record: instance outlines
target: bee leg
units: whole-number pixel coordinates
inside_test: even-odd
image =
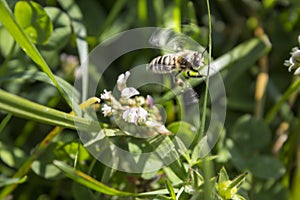
[[[195,75],[191,75],[189,70],[187,73],[188,77],[195,78],[200,78],[204,76],[200,74],[199,73],[198,71],[195,71],[199,74]],[[194,71],[193,69],[192,71]]]
[[[175,76],[175,80],[174,80],[176,84],[177,85],[181,88],[181,92],[185,91],[184,90],[185,85],[184,81],[180,78],[176,78]]]
[[[178,71],[174,76],[173,79],[174,83],[180,87],[181,89],[182,87],[181,91],[182,89],[182,92],[185,85],[184,82],[181,78],[177,77],[179,76],[179,74],[183,71],[182,70]]]

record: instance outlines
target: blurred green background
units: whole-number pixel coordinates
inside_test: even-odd
[[[210,164],[213,176],[217,175],[223,165],[226,169],[229,177],[233,178],[245,171],[249,172],[240,194],[247,199],[300,199],[300,173],[299,102],[298,95],[299,79],[282,64],[289,59],[291,49],[300,45],[298,39],[300,32],[300,4],[298,0],[249,0],[245,1],[231,0],[210,0],[212,27],[212,57],[215,61],[223,56],[235,57],[230,61],[223,64],[221,72],[225,83],[227,99],[227,112],[224,132],[211,153],[217,156]],[[49,17],[43,18],[41,23],[33,24],[34,18],[23,5],[16,9],[17,1],[9,0],[7,4],[44,59],[55,76],[63,79],[73,85],[81,60],[100,43],[120,32],[139,27],[165,27],[179,31],[191,37],[204,47],[208,46],[208,18],[206,1],[202,0],[195,1],[181,0],[168,1],[156,0],[120,0],[112,1],[54,0],[36,1]],[[114,195],[108,195],[95,192],[66,177],[63,172],[53,165],[53,160],[65,161],[71,165],[77,159],[77,168],[115,189],[137,193],[165,188],[164,179],[168,178],[176,186],[175,180],[163,170],[149,176],[130,174],[109,170],[101,163],[93,159],[81,145],[76,130],[68,128],[63,130],[31,165],[27,165],[31,169],[23,175],[27,175],[27,180],[12,190],[8,198],[25,199],[120,199]],[[8,25],[3,22],[3,15],[0,27],[0,88],[7,92],[51,108],[68,113],[72,110],[56,88],[49,84],[50,80],[41,71],[30,55],[19,47],[20,43],[8,30]],[[17,115],[18,111],[12,112],[3,109],[0,113],[0,194],[5,194],[6,189],[22,180],[11,179],[16,172],[36,147],[53,128],[54,123],[45,123]],[[112,63],[104,79],[98,95],[106,88],[113,87],[118,75],[135,66],[147,63],[161,52],[147,49],[126,54]],[[168,126],[178,119],[174,111],[176,106],[172,100],[164,103],[168,117]],[[202,103],[205,85],[199,82],[195,87]],[[256,39],[261,42],[254,48],[248,50],[247,42]],[[194,195],[187,192],[179,199],[190,199]],[[125,199],[138,199],[143,197],[121,197]],[[199,165],[199,173],[206,172]],[[189,182],[181,179],[181,184]],[[162,94],[152,94],[157,97]],[[163,199],[168,197],[154,197]],[[186,164],[183,158],[182,163]]]

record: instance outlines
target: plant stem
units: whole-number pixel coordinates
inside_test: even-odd
[[[14,178],[21,178],[27,174],[30,169],[32,164],[46,149],[51,143],[55,137],[61,133],[64,129],[64,127],[62,127],[56,126],[53,130],[49,132],[47,136],[43,139],[41,143],[39,143],[30,156],[26,160],[18,170],[13,177]],[[17,184],[11,184],[4,188],[0,193],[0,199],[3,199],[12,192],[14,191],[14,189],[19,185]],[[84,109],[93,104],[98,102],[98,98],[90,98],[85,102],[80,105],[80,109]],[[74,111],[70,112],[71,115],[74,115]]]
[[[210,5],[209,0],[206,0],[208,16],[208,31],[209,29],[208,37],[208,43],[209,41],[208,48],[208,67],[206,79],[206,85],[205,89],[203,107],[203,111],[201,120],[200,131],[199,137],[197,139],[201,138],[204,136],[205,128],[206,110],[207,106],[207,102],[209,86],[210,64],[211,60],[212,44],[212,31],[211,22],[210,9]],[[213,186],[210,180],[212,176],[213,172],[212,173],[213,163],[208,159],[204,159],[203,167],[205,183],[204,188],[204,195],[205,199],[211,199],[213,190]]]

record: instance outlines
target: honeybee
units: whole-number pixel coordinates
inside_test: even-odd
[[[183,72],[186,72],[186,76],[196,78],[202,77],[204,76],[199,73],[200,68],[204,66],[204,61],[203,54],[204,52],[200,54],[199,52],[190,50],[185,50],[180,52],[172,54],[168,54],[154,58],[147,67],[147,68],[155,73],[164,74],[171,74],[175,73],[174,76],[175,81],[180,87],[184,87],[184,82],[177,78],[177,76]]]
[[[182,88],[186,86],[185,81],[178,77],[183,71],[186,78],[192,77],[195,78],[199,78],[205,76],[199,72],[205,66],[204,59],[204,54],[207,50],[190,38],[184,34],[178,33],[168,29],[163,29],[159,30],[152,34],[149,40],[150,44],[161,49],[167,49],[176,53],[171,53],[156,57],[147,65],[147,69],[155,73],[162,74],[169,74],[173,75],[174,82]]]

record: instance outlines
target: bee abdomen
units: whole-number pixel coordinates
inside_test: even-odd
[[[162,74],[169,73],[173,72],[176,68],[176,60],[175,56],[169,55],[165,55],[163,56],[159,56],[153,59],[148,66],[149,67],[147,68],[156,73],[160,73]]]

